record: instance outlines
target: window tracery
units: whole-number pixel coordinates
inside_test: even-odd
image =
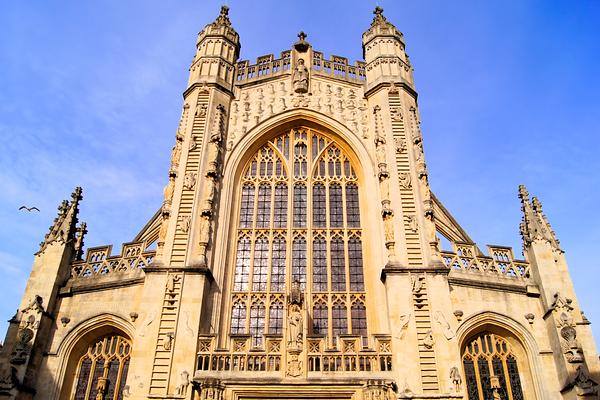
[[[498,398],[502,400],[520,400],[524,398],[519,374],[519,370],[516,356],[513,351],[509,342],[504,338],[491,333],[484,333],[469,341],[463,353],[463,364],[466,380],[468,400],[482,400]]]
[[[285,317],[285,296],[293,281],[298,281],[306,297],[306,306],[309,316],[309,334],[327,336],[329,345],[335,345],[337,335],[352,334],[367,337],[367,322],[364,298],[363,254],[361,235],[358,179],[351,162],[340,146],[327,136],[307,128],[297,128],[275,138],[258,150],[245,167],[242,174],[236,249],[232,280],[230,330],[231,334],[250,334],[253,347],[263,347],[264,334],[282,334]],[[259,294],[264,297],[263,303],[256,303],[251,297]]]
[[[107,400],[115,400],[122,399],[126,383],[131,351],[131,341],[119,335],[109,335],[101,338],[90,344],[86,352],[79,360],[75,380],[75,391],[72,398],[76,400],[93,400],[100,397]]]

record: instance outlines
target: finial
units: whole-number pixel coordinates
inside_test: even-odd
[[[529,194],[525,186],[526,185],[521,184],[520,186],[519,184],[519,198],[523,201],[528,201],[529,199]]]
[[[231,26],[231,23],[228,16],[229,12],[229,8],[227,5],[223,5],[220,10],[220,14],[217,18],[214,23],[215,25],[224,26]]]
[[[222,5],[220,11],[220,16],[227,17],[229,13],[229,7],[226,5]]]
[[[307,51],[310,46],[311,45],[307,42],[305,40],[308,35],[303,31],[300,31],[298,35],[299,41],[298,41],[293,45],[294,47],[297,51],[302,53]]]
[[[379,6],[376,6],[373,12],[374,15],[373,24],[386,22],[387,21],[384,15],[383,14],[383,8]]]
[[[538,198],[539,197],[533,197],[532,200],[532,204],[534,211],[538,213],[542,213],[542,205]]]

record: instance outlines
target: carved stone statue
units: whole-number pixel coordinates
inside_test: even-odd
[[[453,388],[454,392],[459,393],[461,390],[462,378],[459,369],[455,366],[451,368],[450,373],[450,380],[453,386]]]
[[[297,62],[296,66],[294,69],[292,76],[293,89],[295,93],[307,93],[309,86],[309,72],[307,68],[304,63],[304,59],[300,58]]]
[[[288,319],[288,349],[299,349],[302,347],[303,335],[303,320],[300,307],[294,303],[290,308]]]
[[[171,204],[173,196],[175,183],[175,176],[171,174],[169,177],[169,181],[165,187],[163,192],[164,196],[164,203],[167,204]]]
[[[183,396],[187,395],[187,389],[190,384],[189,373],[189,372],[185,370],[180,373],[179,382],[176,388],[176,395],[180,395]]]

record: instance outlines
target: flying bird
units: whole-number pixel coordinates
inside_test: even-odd
[[[37,207],[33,206],[34,207],[28,207],[24,205],[20,207],[19,210],[27,210],[28,212],[35,211],[33,210],[40,212],[40,211]]]

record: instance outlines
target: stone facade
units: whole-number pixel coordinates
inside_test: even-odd
[[[111,245],[82,250],[86,226],[77,219],[81,188],[59,206],[59,214],[39,248],[18,314],[12,318],[0,357],[0,398],[33,399],[326,399],[556,399],[597,398],[600,367],[589,323],[579,308],[563,252],[538,200],[519,187],[523,213],[521,228],[525,260],[515,259],[511,248],[489,245],[485,256],[431,191],[423,148],[416,91],[402,33],[376,7],[372,24],[363,35],[364,61],[351,65],[345,57],[326,58],[310,45],[305,34],[279,57],[260,56],[255,64],[239,60],[240,40],[224,6],[218,18],[199,33],[164,191],[164,204],[132,242],[123,245],[120,255],[111,255]],[[438,243],[440,235],[452,242],[453,251],[440,251]]]

